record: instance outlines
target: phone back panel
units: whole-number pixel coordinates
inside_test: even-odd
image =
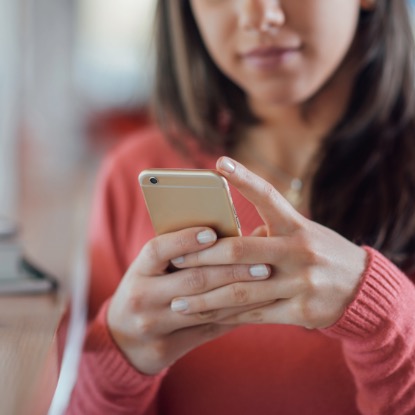
[[[144,171],[140,174],[139,179],[153,226],[157,234],[161,234],[195,226],[207,226],[213,228],[217,233],[219,237],[241,235],[238,219],[232,201],[226,179],[221,176],[213,170],[186,170],[164,169],[150,169]]]

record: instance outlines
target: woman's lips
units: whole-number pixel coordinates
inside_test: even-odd
[[[277,67],[282,65],[287,64],[293,60],[299,53],[301,49],[300,47],[268,47],[266,48],[259,48],[253,49],[240,55],[245,64],[254,69],[265,70],[275,69]]]

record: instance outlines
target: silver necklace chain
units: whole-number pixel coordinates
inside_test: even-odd
[[[294,207],[298,207],[302,201],[302,194],[304,183],[302,179],[298,177],[293,176],[289,174],[285,171],[271,163],[260,155],[256,150],[251,147],[247,150],[247,154],[265,170],[272,176],[276,178],[279,182],[283,182],[290,188],[286,191],[281,193]]]

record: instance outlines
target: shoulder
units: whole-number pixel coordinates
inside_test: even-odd
[[[184,158],[178,149],[174,146],[157,126],[151,126],[134,133],[124,139],[111,150],[107,156],[107,160],[112,164],[114,168],[120,168],[124,170],[139,170],[150,167],[180,167],[186,163]]]
[[[136,180],[141,171],[148,168],[171,168],[184,169],[205,168],[210,169],[215,168],[216,157],[201,150],[192,137],[183,137],[183,148],[180,148],[178,143],[173,143],[165,134],[161,129],[153,125],[136,132],[125,138],[110,151],[105,157],[102,168],[108,176],[119,179]],[[187,147],[187,151],[183,150]]]
[[[140,172],[144,169],[152,167],[166,167],[170,163],[178,164],[182,163],[180,154],[168,141],[160,130],[153,126],[138,131],[124,138],[110,150],[106,154],[101,162],[95,185],[91,227],[95,235],[101,235],[104,229],[110,229],[108,238],[115,241],[114,246],[123,247],[123,252],[117,253],[123,269],[128,265],[145,239],[143,235],[149,235],[152,229],[148,220],[142,193],[139,189],[138,178]],[[140,241],[135,240],[135,235],[139,235]]]
[[[129,200],[136,190],[138,176],[141,170],[153,166],[164,166],[167,162],[167,160],[180,159],[180,155],[167,140],[161,131],[154,126],[140,130],[124,138],[107,152],[101,161],[100,164],[96,181],[96,192],[100,197],[100,199],[113,204],[120,203],[120,201]]]
[[[150,168],[196,168],[193,157],[186,156],[173,144],[157,126],[153,125],[142,129],[128,136],[114,146],[104,157],[100,166],[96,183],[97,193],[101,195],[101,199],[114,210],[121,205],[129,209],[134,209],[143,203],[141,193],[137,191],[138,187],[138,177],[142,170]]]

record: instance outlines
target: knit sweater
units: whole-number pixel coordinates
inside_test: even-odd
[[[415,288],[412,281],[376,250],[366,247],[368,259],[357,295],[336,324],[324,330],[308,330],[301,327],[285,325],[246,325],[195,349],[158,375],[146,376],[132,366],[114,342],[108,329],[106,317],[109,301],[127,268],[143,246],[154,234],[137,179],[139,172],[146,168],[214,168],[216,157],[194,153],[189,160],[168,143],[157,129],[150,128],[125,141],[106,157],[99,176],[92,210],[90,233],[90,256],[91,274],[89,303],[90,317],[77,381],[66,414],[112,415],[119,414],[150,415],[276,415],[415,415]],[[248,234],[262,222],[254,207],[233,189],[232,195],[244,235]]]

